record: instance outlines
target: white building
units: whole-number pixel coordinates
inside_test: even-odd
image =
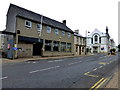
[[[106,33],[100,32],[100,31],[96,29],[91,33],[87,33],[87,38],[86,43],[88,50],[92,53],[96,53],[107,52],[111,49],[115,47],[115,43],[113,39],[111,39],[109,34],[108,31],[108,27],[106,27]]]

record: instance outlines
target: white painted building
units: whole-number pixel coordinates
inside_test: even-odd
[[[115,43],[113,39],[111,39],[109,34],[108,31],[108,27],[106,27],[106,33],[100,32],[100,31],[96,29],[91,33],[86,32],[88,33],[86,34],[87,36],[86,44],[88,49],[91,53],[96,53],[107,52],[111,49],[115,47]]]

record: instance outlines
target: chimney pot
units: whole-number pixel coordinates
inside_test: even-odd
[[[62,20],[64,21],[62,23],[66,25],[66,20]]]

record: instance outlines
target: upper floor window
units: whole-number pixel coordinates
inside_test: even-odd
[[[97,40],[98,42],[98,36],[96,34],[94,38],[96,42]]]
[[[42,25],[41,24],[37,24],[37,29],[39,32],[42,28]]]
[[[54,30],[56,35],[60,34],[59,33],[59,30],[57,29]]]
[[[51,33],[51,27],[47,26],[47,33]]]
[[[32,26],[32,22],[27,20],[25,20],[25,26],[29,28],[33,27]]]
[[[101,43],[101,37],[99,37],[99,43]]]
[[[93,44],[93,38],[91,38],[91,44]]]
[[[68,32],[68,38],[71,37],[71,33]]]
[[[65,31],[62,31],[62,36],[65,36]]]

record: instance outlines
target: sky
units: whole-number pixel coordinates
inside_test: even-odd
[[[39,14],[41,14],[50,18],[58,21],[61,22],[64,20],[66,20],[66,25],[71,29],[74,31],[74,30],[79,29],[79,33],[84,36],[86,35],[86,31],[92,32],[93,31],[96,29],[97,29],[102,32],[105,33],[105,29],[107,25],[108,27],[110,36],[113,38],[117,46],[118,42],[118,1],[120,0],[2,0],[2,1],[0,4],[0,9],[1,13],[0,14],[0,31],[4,30],[6,25],[6,16],[10,3],[17,5],[26,9],[30,10]]]

